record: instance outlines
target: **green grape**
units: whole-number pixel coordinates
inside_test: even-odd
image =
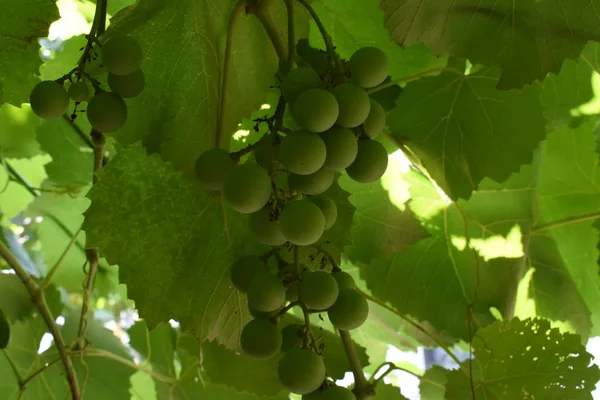
[[[300,94],[291,108],[291,113],[295,121],[304,128],[312,132],[321,132],[325,131],[333,126],[338,118],[339,112],[339,105],[334,95],[326,90],[322,89],[310,89]]]
[[[261,140],[253,150],[253,152],[256,163],[266,169],[267,171],[272,172],[273,170],[273,165],[275,158],[275,147],[273,137],[273,135],[270,135],[266,138]]]
[[[335,126],[320,135],[325,144],[326,150],[326,158],[324,164],[324,168],[336,171],[346,168],[352,164],[356,157],[358,152],[358,142],[353,132],[347,128]]]
[[[323,83],[320,77],[316,71],[309,67],[298,67],[290,71],[288,75],[284,77],[281,88],[284,98],[289,104],[293,104],[300,94],[309,89],[317,89],[323,87]]]
[[[278,376],[283,386],[291,392],[302,395],[310,393],[319,388],[325,378],[325,366],[320,356],[309,350],[303,349],[292,349],[285,353],[279,362],[278,369]]]
[[[357,182],[366,183],[375,181],[383,176],[387,168],[388,162],[388,156],[387,152],[381,143],[373,140],[361,140],[358,144],[358,153],[356,159],[350,166],[346,168],[346,171],[351,178]]]
[[[365,135],[369,138],[372,139],[379,135],[385,127],[386,121],[386,115],[385,111],[381,105],[377,101],[370,99],[371,106],[369,114],[363,125]]]
[[[316,195],[324,192],[332,185],[334,178],[334,171],[322,168],[313,174],[305,175],[301,175],[290,173],[289,176],[289,181],[290,189],[297,190],[309,195]]]
[[[258,256],[252,255],[244,255],[236,260],[232,265],[230,274],[231,280],[235,288],[242,292],[247,292],[251,281],[259,274],[267,271],[267,266]]]
[[[252,279],[249,285],[247,293],[248,301],[248,305],[258,311],[269,312],[279,309],[285,302],[286,292],[283,285],[278,277],[267,272],[261,272]]]
[[[359,86],[363,88],[372,88],[382,83],[387,77],[389,73],[389,59],[383,51],[375,47],[367,46],[356,51],[351,57],[348,63],[352,81]]]
[[[289,303],[298,301],[298,293],[299,283],[297,282],[293,282],[286,290],[286,301],[291,302]]]
[[[270,358],[278,352],[282,343],[282,335],[276,325],[266,320],[258,319],[254,319],[244,326],[240,336],[240,342],[243,352],[252,358],[261,360]]]
[[[330,197],[323,195],[318,195],[310,198],[310,202],[311,201],[318,206],[323,213],[325,218],[325,222],[324,229],[326,230],[332,227],[335,223],[337,219],[337,207],[334,201]]]
[[[340,291],[337,299],[334,305],[328,309],[328,316],[332,324],[337,328],[343,330],[351,330],[360,327],[367,319],[369,312],[368,302],[361,293],[354,289],[347,288]]]
[[[141,47],[135,39],[127,36],[119,36],[108,39],[103,45],[101,51],[101,61],[107,71],[117,75],[128,75],[140,68],[144,57]]]
[[[279,159],[286,169],[293,173],[300,175],[308,175],[317,172],[324,164],[326,157],[326,149],[325,144],[321,138],[317,134],[305,131],[297,131],[289,134],[283,139],[279,147],[278,156]]]
[[[326,310],[334,304],[339,294],[339,289],[336,281],[328,272],[322,271],[314,271],[304,275],[300,284],[299,295],[302,302],[309,308],[315,310]]]
[[[336,386],[330,386],[321,392],[318,398],[313,399],[316,400],[356,400],[355,395],[348,389],[344,387]]]
[[[197,177],[202,188],[211,191],[217,191],[221,190],[226,179],[229,173],[234,169],[236,165],[227,151],[219,148],[213,148],[203,152],[197,159],[194,166],[196,177]]]
[[[282,233],[277,220],[271,218],[269,209],[266,207],[249,215],[249,224],[250,230],[256,240],[263,244],[271,246],[278,246],[284,244],[286,240]]]
[[[264,207],[268,202],[271,194],[271,180],[266,169],[255,164],[244,164],[236,166],[232,169],[225,180],[223,187],[224,196],[229,205],[235,210],[241,213],[252,213],[257,211]]]
[[[253,308],[249,305],[248,304],[248,309],[251,315],[256,319],[269,319],[274,317],[277,316],[283,307],[280,307],[274,311],[266,312],[259,311]]]
[[[107,80],[109,86],[113,92],[124,98],[132,98],[138,96],[143,90],[145,86],[145,78],[141,69],[138,69],[127,75],[117,75],[109,72]]]
[[[354,128],[364,123],[369,114],[371,102],[368,96],[364,89],[352,83],[342,83],[331,90],[337,100],[339,105],[339,114],[337,122],[340,126],[348,128]]]
[[[55,81],[47,80],[38,83],[31,91],[29,99],[32,111],[41,118],[48,119],[56,118],[62,116],[67,110],[69,103],[69,96],[63,86]]]
[[[347,289],[356,289],[356,284],[354,279],[351,275],[346,272],[342,271],[336,271],[331,273],[332,276],[336,281],[340,290]]]
[[[285,238],[293,244],[301,246],[313,244],[319,240],[323,233],[325,224],[325,218],[322,212],[318,206],[306,199],[290,203],[282,210],[279,221],[281,230]]]
[[[281,329],[282,340],[281,349],[282,353],[283,352],[298,348],[300,348],[303,344],[303,336],[304,326],[299,324],[290,324]]]
[[[82,102],[88,99],[90,94],[89,88],[84,82],[78,81],[79,82],[74,82],[70,85],[68,90],[68,94],[71,99],[76,102]]]
[[[123,99],[115,93],[109,92],[102,92],[95,95],[89,100],[86,112],[88,120],[93,128],[101,132],[110,132],[118,130],[125,124],[127,117],[127,107]]]

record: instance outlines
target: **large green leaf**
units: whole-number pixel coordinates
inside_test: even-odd
[[[0,15],[0,60],[0,104],[9,103],[18,106],[28,101],[29,93],[38,80],[36,76],[42,62],[39,56],[39,49],[38,38],[47,36],[50,24],[59,18],[58,10],[55,4],[55,0],[5,0],[2,5],[4,10]]]
[[[591,365],[592,357],[581,343],[579,336],[567,333],[562,335],[557,328],[551,328],[549,321],[540,318],[523,320],[516,318],[509,321],[500,321],[478,331],[473,341],[474,360],[472,373],[473,383],[463,370],[456,370],[449,373],[445,399],[451,400],[465,399],[470,397],[508,399],[526,398],[571,399],[592,399],[591,393],[600,377],[600,369],[595,365]],[[464,365],[467,369],[471,362],[467,361]]]
[[[244,296],[232,286],[229,277],[229,266],[236,257],[261,251],[249,233],[246,218],[226,207],[220,197],[206,192],[156,155],[149,156],[139,143],[121,150],[108,165],[99,172],[100,181],[87,194],[93,203],[86,212],[83,227],[87,234],[87,246],[97,247],[110,263],[119,265],[120,282],[127,284],[129,297],[135,301],[141,315],[152,328],[160,322],[174,319],[180,322],[184,331],[191,333],[199,339],[214,339],[230,348],[238,348],[239,332],[249,317]]]
[[[403,46],[424,41],[436,54],[447,54],[467,58],[474,62],[502,68],[502,76],[498,84],[501,89],[519,88],[535,80],[542,80],[549,72],[558,73],[565,59],[578,57],[587,41],[600,38],[600,16],[596,11],[600,6],[598,0],[550,0],[546,1],[524,0],[517,2],[510,0],[427,0],[416,2],[408,0],[382,0],[381,5],[385,15],[385,24],[393,40]]]

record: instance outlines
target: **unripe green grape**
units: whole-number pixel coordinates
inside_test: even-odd
[[[281,351],[283,352],[298,348],[300,348],[303,344],[303,334],[304,326],[299,324],[289,324],[282,328],[281,332],[282,338]]]
[[[261,143],[258,144],[253,150],[254,157],[257,164],[261,166],[270,172],[273,171],[273,164],[275,160],[275,148],[272,135],[268,135],[270,136],[265,139],[261,139]]]
[[[368,303],[366,299],[361,293],[354,289],[343,289],[340,292],[336,301],[333,306],[328,309],[328,316],[332,324],[337,328],[343,330],[351,330],[360,327],[367,319],[369,312]]]
[[[368,138],[373,139],[381,133],[385,127],[386,121],[386,115],[385,111],[381,105],[377,101],[370,99],[371,106],[370,109],[369,114],[363,125],[364,132]]]
[[[334,171],[322,168],[313,174],[305,175],[299,175],[291,173],[289,175],[289,181],[290,189],[297,190],[309,195],[317,195],[324,192],[332,185],[334,178]]]
[[[271,180],[266,169],[255,164],[244,164],[236,166],[232,169],[225,180],[223,187],[224,196],[228,204],[235,210],[241,213],[252,213],[257,211],[264,207],[268,202],[271,194]]]
[[[334,304],[339,294],[339,289],[336,281],[329,273],[322,271],[314,271],[304,275],[300,285],[299,296],[302,302],[309,308],[315,310],[326,310]]]
[[[324,229],[326,230],[332,227],[335,223],[337,219],[338,212],[337,211],[337,207],[335,203],[330,197],[323,195],[318,195],[310,198],[310,202],[311,201],[318,206],[323,213],[325,218],[325,222]]]
[[[288,75],[284,77],[281,88],[284,98],[289,104],[293,104],[300,94],[309,89],[317,89],[323,87],[323,83],[320,77],[316,71],[309,67],[298,67],[290,71]]]
[[[256,240],[263,244],[271,246],[278,246],[284,244],[286,240],[282,233],[277,220],[271,218],[269,208],[265,207],[260,210],[249,215],[249,224],[250,230]]]
[[[252,255],[245,255],[235,260],[231,267],[230,275],[232,283],[240,292],[247,292],[250,284],[253,279],[260,274],[267,271],[267,266],[258,256]]]
[[[326,149],[325,144],[319,135],[305,131],[297,131],[289,134],[283,139],[279,147],[278,158],[287,170],[298,175],[308,175],[317,172],[324,164],[326,157]]]
[[[67,110],[69,103],[69,96],[63,86],[55,81],[47,80],[38,83],[31,91],[29,99],[32,111],[38,116],[45,119],[50,119],[62,116]]]
[[[283,285],[278,277],[267,272],[260,273],[252,279],[249,285],[247,293],[248,301],[249,306],[253,307],[256,311],[269,312],[274,311],[281,307],[285,302],[286,292]]]
[[[219,148],[213,148],[203,152],[197,159],[195,163],[195,173],[202,188],[211,191],[218,191],[222,189],[224,183],[230,172],[234,169],[236,165],[230,155],[226,150]]]
[[[318,206],[306,199],[290,203],[282,210],[279,221],[281,230],[285,238],[293,244],[302,246],[306,245],[310,245],[318,241],[323,234],[325,223],[325,218],[322,212]]]
[[[76,102],[82,102],[88,99],[90,94],[90,90],[88,86],[84,82],[78,81],[79,82],[74,82],[70,85],[68,90],[68,94],[71,99]]]
[[[367,46],[356,51],[351,57],[349,61],[349,68],[352,82],[363,88],[372,88],[382,83],[387,77],[389,73],[389,60],[386,54],[381,50],[375,47]]]
[[[144,57],[141,47],[135,39],[127,36],[118,36],[109,39],[103,45],[101,51],[101,59],[103,64],[107,71],[117,75],[128,75],[140,68]]]
[[[323,167],[335,171],[347,168],[356,158],[358,151],[358,142],[353,132],[347,128],[335,126],[320,135],[325,144],[326,150],[326,158]]]
[[[112,73],[108,73],[107,82],[112,91],[124,98],[132,98],[138,96],[143,90],[145,86],[145,77],[141,69],[138,69],[127,75],[117,75]]]
[[[282,341],[282,335],[276,325],[266,320],[259,319],[255,319],[247,323],[241,332],[240,341],[241,347],[245,354],[252,358],[261,360],[270,358],[276,354],[280,349]]]
[[[299,283],[297,282],[293,282],[286,290],[286,301],[291,302],[289,303],[298,301],[298,297]]]
[[[354,279],[351,275],[346,272],[342,271],[334,271],[336,272],[332,272],[331,276],[335,279],[338,284],[340,291],[344,289],[356,289],[356,284]]]
[[[340,126],[348,128],[353,128],[358,126],[365,122],[369,114],[371,102],[368,96],[364,89],[352,83],[343,83],[331,89],[338,102],[339,106],[339,114],[337,122]]]
[[[321,132],[325,131],[333,126],[338,118],[339,114],[339,105],[334,95],[328,91],[323,89],[310,89],[299,95],[291,109],[292,116],[297,123],[304,128],[312,132]]]
[[[336,386],[331,386],[323,390],[318,397],[313,400],[356,400],[355,395],[348,389],[344,387]]]
[[[303,349],[292,349],[284,354],[279,362],[278,369],[278,376],[283,386],[291,392],[299,395],[307,394],[312,392],[319,388],[325,378],[325,366],[320,356],[309,350]]]
[[[274,311],[266,312],[259,311],[248,305],[248,309],[251,315],[256,319],[264,319],[264,320],[272,318],[278,315],[281,310],[284,307],[280,307]]]
[[[118,130],[125,124],[127,117],[127,107],[123,99],[115,93],[109,92],[102,92],[93,96],[88,102],[86,113],[90,125],[95,129],[101,132],[112,132]]]
[[[375,181],[383,176],[387,168],[388,162],[388,156],[387,152],[381,143],[373,140],[361,140],[358,144],[358,153],[356,159],[350,166],[346,168],[346,171],[351,178],[357,182],[366,183]]]

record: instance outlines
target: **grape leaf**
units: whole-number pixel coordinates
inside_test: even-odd
[[[494,88],[494,74],[489,71],[481,71],[476,74],[465,76],[447,72],[435,77],[426,77],[408,84],[398,99],[396,108],[388,113],[388,124],[394,137],[407,143],[408,147],[418,155],[433,178],[451,199],[468,198],[485,176],[499,182],[504,181],[523,164],[531,161],[534,149],[545,136],[543,114],[538,98],[539,90],[532,86],[520,90],[500,91]]]
[[[395,386],[384,384],[379,384],[376,389],[376,395],[372,398],[375,400],[408,400],[401,393],[400,388]]]
[[[5,310],[5,316],[10,321],[15,322],[31,315],[34,307],[31,301],[31,297],[29,293],[16,275],[10,274],[0,274],[0,308]]]
[[[8,345],[10,341],[10,324],[7,318],[3,312],[1,308],[0,309],[0,349],[5,349]]]
[[[436,365],[427,370],[423,376],[421,377],[419,386],[421,397],[430,400],[445,400],[445,388],[448,379],[447,375],[449,371],[441,367]]]
[[[30,105],[22,105],[20,108],[7,104],[0,108],[0,149],[2,149],[3,156],[9,158],[30,158],[40,153],[40,146],[36,139],[36,133],[35,128],[39,123],[39,119],[31,110]]]
[[[83,227],[87,234],[87,246],[97,247],[111,264],[118,264],[120,281],[127,284],[128,296],[135,301],[140,314],[152,329],[160,322],[174,319],[181,323],[183,331],[191,333],[200,340],[214,339],[230,348],[239,348],[239,332],[250,316],[244,304],[246,298],[232,287],[228,274],[230,263],[241,254],[252,254],[261,249],[250,235],[245,217],[225,207],[220,198],[204,191],[155,155],[149,156],[139,143],[120,150],[107,166],[98,172],[100,180],[87,195],[93,201],[86,212]]]
[[[30,91],[39,80],[35,77],[42,62],[38,54],[40,46],[36,40],[40,37],[46,37],[51,23],[59,18],[58,10],[54,0],[4,0],[3,5],[3,11],[0,17],[0,52],[3,56],[0,60],[0,105],[7,103],[17,106],[28,101]]]
[[[497,87],[504,89],[520,88],[536,80],[543,80],[549,72],[558,73],[565,59],[577,59],[587,40],[596,40],[599,36],[600,16],[592,10],[599,5],[596,1],[578,0],[574,1],[552,0],[542,2],[531,0],[515,2],[511,0],[487,0],[476,2],[469,0],[427,0],[416,2],[405,0],[383,0],[381,6],[385,15],[385,25],[392,39],[402,46],[423,42],[437,54],[449,53],[454,56],[468,59],[476,63],[500,67],[503,73]]]
[[[154,381],[152,377],[141,371],[139,371],[131,376],[131,389],[130,387],[131,400],[158,400]]]
[[[467,398],[472,395],[478,398],[545,398],[578,399],[591,398],[591,393],[600,377],[600,369],[595,365],[591,365],[592,357],[581,343],[580,336],[568,333],[563,334],[556,328],[551,328],[549,321],[539,318],[523,320],[515,318],[508,321],[499,321],[478,331],[473,341],[474,360],[472,373],[474,381],[475,394],[471,392],[471,384],[468,376],[461,370],[455,370],[448,373],[448,382],[446,390],[446,398],[450,400]],[[465,368],[470,364],[466,361]]]

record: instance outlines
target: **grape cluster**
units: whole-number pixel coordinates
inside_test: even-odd
[[[218,148],[205,151],[196,160],[195,171],[199,184],[207,191],[221,191],[227,204],[236,211],[248,215],[249,228],[257,241],[267,246],[310,246],[321,240],[324,232],[336,224],[338,210],[335,201],[326,193],[343,169],[353,179],[359,182],[371,182],[380,178],[387,168],[388,156],[384,146],[374,140],[385,128],[385,113],[381,105],[369,97],[365,89],[381,84],[388,77],[388,60],[384,53],[373,47],[366,47],[356,51],[345,65],[344,79],[335,81],[329,76],[322,77],[311,67],[301,66],[291,70],[281,83],[281,95],[299,129],[273,129],[251,148],[254,162],[238,163],[240,156]],[[354,399],[353,393],[327,380],[321,347],[313,336],[308,317],[306,325],[286,324],[281,321],[291,308],[300,307],[305,316],[314,313],[326,313],[333,326],[344,331],[356,329],[366,321],[369,311],[367,300],[357,288],[353,278],[332,261],[315,269],[297,262],[293,266],[277,256],[273,266],[273,250],[261,255],[244,255],[231,265],[231,281],[235,288],[247,296],[249,311],[254,318],[242,329],[240,345],[244,353],[255,359],[267,359],[279,355],[278,376],[284,387],[308,400],[335,400]]]
[[[112,132],[118,130],[125,124],[128,113],[127,106],[124,99],[135,97],[143,91],[145,84],[145,77],[140,67],[144,57],[141,47],[134,38],[126,36],[118,36],[109,39],[103,44],[100,52],[101,62],[107,71],[107,84],[110,90],[105,91],[99,82],[77,68],[60,79],[43,81],[37,84],[33,89],[30,95],[30,103],[33,112],[41,118],[50,119],[62,116],[67,110],[69,106],[69,98],[77,104],[87,102],[86,116],[91,126],[99,132]],[[90,88],[84,79],[89,81],[95,90],[92,97]],[[64,84],[67,80],[71,82],[68,90],[64,88]],[[71,77],[75,73],[76,81]]]

